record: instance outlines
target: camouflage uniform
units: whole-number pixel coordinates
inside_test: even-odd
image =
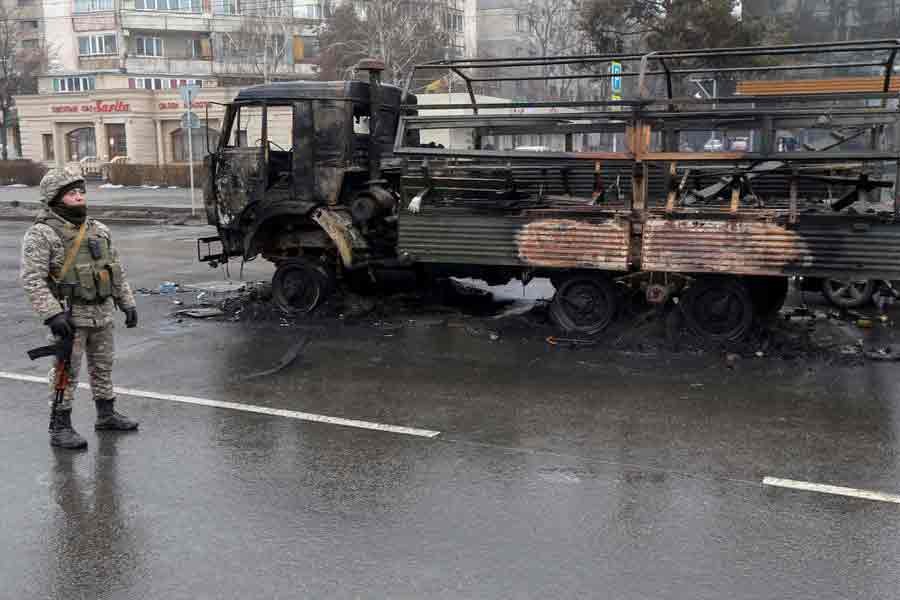
[[[120,266],[112,283],[112,295],[96,304],[77,301],[73,304],[71,321],[76,328],[70,371],[70,382],[59,410],[70,410],[78,380],[82,356],[86,356],[92,393],[95,400],[105,400],[114,398],[111,375],[114,358],[113,319],[116,303],[122,311],[135,307],[135,299],[126,278],[125,268]],[[60,296],[53,282],[62,269],[66,254],[66,245],[74,243],[80,228],[46,208],[37,215],[35,223],[26,232],[23,242],[20,275],[24,289],[36,314],[44,321],[64,311]],[[50,172],[41,183],[41,201],[47,206],[64,186],[81,180],[81,175],[70,169]],[[106,243],[111,260],[118,264],[118,254],[113,245],[109,229],[97,220],[86,218],[87,239],[97,239]],[[51,369],[50,376],[52,398],[55,369]]]

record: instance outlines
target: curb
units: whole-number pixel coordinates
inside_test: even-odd
[[[190,225],[201,224],[200,222],[194,223],[185,222],[173,223],[166,219],[158,219],[148,218],[144,219],[138,218],[110,217],[104,217],[100,214],[100,219],[105,224],[147,225]],[[35,216],[23,215],[8,215],[0,214],[0,222],[4,221],[21,222],[32,222]]]
[[[205,214],[198,214],[192,218],[190,208],[146,207],[130,207],[118,205],[93,207],[89,215],[106,223],[154,225],[205,225]],[[38,206],[32,207],[23,204],[13,205],[0,203],[0,221],[33,221],[36,215]]]

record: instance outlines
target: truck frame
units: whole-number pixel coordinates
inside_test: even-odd
[[[479,277],[491,283],[548,276],[556,289],[549,313],[562,329],[589,335],[600,333],[615,317],[627,292],[639,291],[651,304],[677,303],[691,329],[713,340],[734,340],[746,335],[755,319],[774,313],[784,301],[789,277],[892,280],[900,277],[900,201],[895,184],[900,167],[897,95],[891,79],[899,41],[871,41],[582,56],[436,61],[416,66],[404,90],[381,84],[379,61],[361,63],[369,82],[295,82],[247,88],[227,108],[221,144],[210,157],[205,200],[210,224],[217,226],[223,251],[200,258],[217,264],[237,255],[247,260],[260,254],[278,264],[272,285],[276,300],[287,310],[312,310],[340,279],[383,267],[411,266],[438,275]],[[631,82],[623,100],[508,102],[479,101],[476,89],[512,81],[547,86],[558,80],[609,81],[616,76]],[[264,125],[259,148],[229,147],[229,133],[242,108],[288,106],[292,125],[290,151],[271,148]],[[411,82],[449,73],[464,82],[469,102],[421,105],[409,91]],[[695,150],[688,141],[707,131],[736,132],[736,149]],[[732,94],[694,98],[691,78],[712,77],[735,86]],[[433,132],[450,132],[450,148],[420,142]],[[521,135],[548,141],[545,145],[515,146]],[[354,132],[353,119],[368,119],[369,136]],[[426,114],[440,109],[458,114]]]

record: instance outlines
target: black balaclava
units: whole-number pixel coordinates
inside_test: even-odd
[[[62,197],[71,190],[77,188],[84,189],[84,183],[79,181],[65,186],[58,192],[49,206],[52,211],[64,219],[75,225],[81,226],[86,219],[87,205],[75,207],[66,206],[62,201]]]

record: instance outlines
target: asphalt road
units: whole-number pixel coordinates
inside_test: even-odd
[[[0,223],[0,311],[8,343],[0,347],[0,451],[5,460],[0,485],[0,598],[689,598],[693,600],[732,598],[896,598],[900,571],[900,503],[761,485],[768,476],[900,495],[898,381],[897,363],[746,357],[730,364],[721,353],[600,347],[572,350],[548,345],[538,331],[503,320],[469,317],[454,312],[397,314],[388,319],[328,317],[283,327],[278,321],[203,321],[172,316],[195,296],[139,295],[140,328],[117,330],[116,384],[131,391],[120,396],[119,409],[141,421],[140,433],[119,435],[94,433],[89,392],[81,390],[74,421],[91,445],[84,453],[55,452],[47,443],[47,407],[43,385],[11,377],[41,377],[48,366],[29,363],[23,351],[45,342],[16,282],[18,245],[26,223]],[[194,261],[194,241],[206,228],[119,227],[114,232],[135,288],[156,289],[164,279],[189,284],[223,277]],[[865,334],[871,344],[884,331],[859,332],[844,324],[823,323],[823,340]],[[427,431],[397,432],[310,420],[327,416]],[[309,341],[295,361],[269,376],[258,373],[274,369],[300,340]],[[246,265],[245,279],[267,279],[272,268],[257,261]]]

